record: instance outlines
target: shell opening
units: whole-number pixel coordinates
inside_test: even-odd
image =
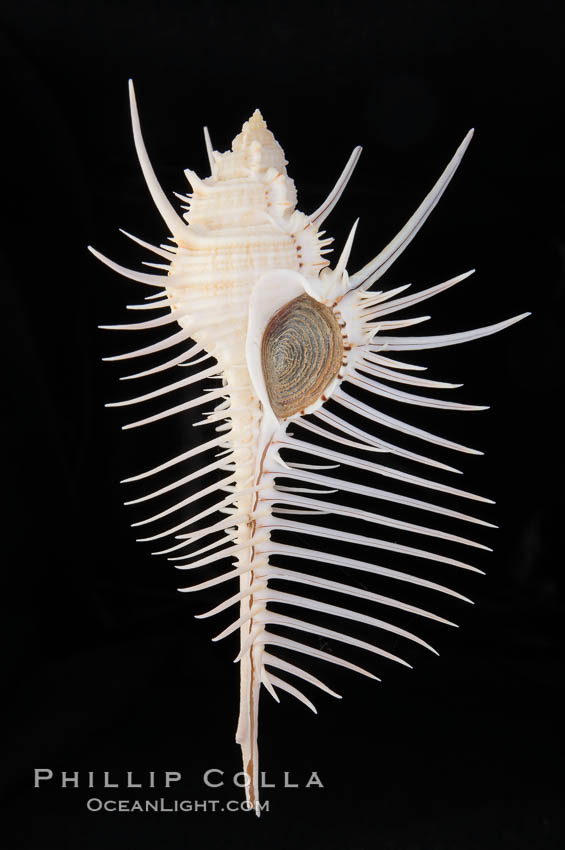
[[[263,375],[272,410],[279,420],[284,420],[299,412],[303,411],[319,400],[326,389],[338,375],[342,363],[344,351],[341,330],[337,320],[330,308],[304,293],[291,300],[273,315],[266,327],[262,337],[261,354]]]

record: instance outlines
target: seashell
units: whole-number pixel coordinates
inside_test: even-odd
[[[234,561],[221,575],[197,580],[180,589],[188,593],[237,580],[240,589],[200,618],[239,606],[239,615],[214,640],[239,632],[241,685],[237,742],[241,745],[249,807],[260,813],[258,786],[258,715],[261,684],[278,702],[278,691],[286,691],[316,712],[310,699],[292,683],[298,679],[333,696],[340,696],[304,668],[277,656],[277,647],[334,664],[377,680],[375,674],[340,656],[287,636],[287,631],[326,638],[406,666],[409,662],[374,643],[273,610],[272,603],[318,612],[384,631],[436,651],[417,635],[386,620],[356,611],[355,600],[374,601],[376,611],[406,612],[450,625],[443,617],[394,597],[330,578],[333,569],[365,573],[470,601],[445,585],[354,557],[358,545],[388,552],[480,572],[461,560],[374,536],[375,526],[482,549],[487,546],[429,525],[394,518],[394,505],[483,526],[493,526],[480,518],[438,505],[433,497],[396,493],[395,482],[484,504],[491,500],[395,467],[394,458],[452,473],[459,470],[388,440],[389,431],[461,453],[481,453],[380,411],[378,399],[447,410],[479,410],[484,408],[421,395],[420,388],[442,391],[458,386],[420,377],[423,367],[397,360],[395,355],[464,343],[502,330],[530,314],[523,314],[479,329],[447,335],[414,336],[395,333],[429,318],[397,319],[397,314],[467,279],[472,270],[410,295],[405,285],[382,291],[374,288],[416,234],[438,202],[460,162],[473,134],[469,132],[433,188],[393,241],[360,270],[350,275],[347,269],[356,223],[333,270],[324,256],[331,241],[320,230],[350,178],[362,148],[355,148],[338,182],[321,207],[309,216],[296,210],[296,191],[282,150],[257,109],[226,153],[215,152],[205,128],[211,176],[203,179],[186,170],[191,189],[180,217],[157,182],[142,139],[133,87],[130,80],[131,113],[136,150],[148,189],[172,237],[159,248],[133,236],[129,237],[165,261],[166,275],[129,270],[90,250],[116,272],[158,291],[131,309],[167,311],[156,318],[113,328],[142,330],[163,327],[174,331],[160,341],[108,360],[143,358],[184,343],[184,351],[158,364],[124,377],[134,379],[189,366],[191,372],[157,390],[109,406],[136,405],[210,380],[197,398],[179,402],[123,426],[130,429],[205,407],[199,422],[215,425],[215,436],[195,446],[189,439],[185,452],[127,480],[136,481],[179,469],[189,459],[200,458],[200,468],[127,504],[149,501],[173,492],[174,503],[133,524],[152,529],[143,540],[168,542],[163,550],[180,570],[199,570],[227,558]],[[362,526],[364,535],[309,522],[319,516],[338,515]],[[296,590],[296,585],[351,598],[351,607],[319,601]],[[317,542],[312,549],[273,539],[274,531],[301,534]],[[323,565],[321,574],[291,569],[294,558]],[[370,499],[392,506],[390,515],[357,506]],[[351,547],[351,558],[322,548],[335,542]],[[356,471],[354,482],[330,474],[337,466]],[[353,508],[336,494],[344,491],[360,498]],[[286,459],[288,452],[316,459],[307,464]],[[373,395],[374,406],[364,402],[354,388]],[[216,494],[213,507],[201,507],[200,499]],[[217,483],[203,485],[212,474],[225,476]],[[393,461],[375,462],[374,455],[388,455]],[[359,472],[367,473],[367,483],[358,483]]]

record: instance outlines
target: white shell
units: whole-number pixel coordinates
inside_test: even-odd
[[[240,630],[241,697],[237,736],[249,782],[246,799],[258,810],[258,703],[261,682],[277,700],[276,688],[286,690],[315,711],[313,703],[292,685],[271,673],[280,669],[332,694],[338,695],[306,671],[267,652],[265,645],[283,646],[376,677],[350,662],[269,630],[269,625],[288,627],[356,646],[406,665],[404,659],[354,637],[273,612],[267,603],[277,601],[376,626],[428,647],[419,637],[380,619],[273,588],[272,582],[310,585],[445,622],[435,614],[361,588],[277,566],[270,561],[273,554],[323,560],[328,564],[395,578],[464,599],[459,593],[421,578],[326,552],[273,543],[272,530],[281,529],[394,551],[474,570],[462,561],[370,536],[374,524],[482,548],[480,544],[439,530],[339,504],[323,495],[344,488],[345,481],[315,471],[342,464],[382,477],[483,502],[487,500],[433,480],[401,472],[373,459],[385,453],[449,471],[452,467],[390,443],[373,429],[397,430],[428,442],[461,451],[473,451],[379,412],[342,388],[345,381],[384,397],[406,403],[455,409],[479,409],[404,391],[398,386],[447,388],[453,386],[413,376],[420,367],[396,361],[388,354],[459,343],[497,331],[524,317],[517,317],[479,330],[440,337],[389,336],[389,332],[420,322],[390,316],[465,279],[471,271],[416,295],[396,298],[404,287],[382,293],[370,290],[415,235],[445,190],[472,136],[470,132],[424,202],[389,246],[357,273],[349,275],[346,268],[355,226],[333,271],[322,254],[331,239],[320,239],[318,228],[337,202],[361,152],[357,147],[328,200],[310,217],[296,210],[295,183],[287,176],[284,154],[257,109],[225,154],[214,151],[205,130],[212,175],[204,179],[185,171],[191,186],[183,218],[179,217],[159,186],[143,145],[133,90],[130,83],[133,128],[138,154],[150,192],[171,232],[176,247],[154,248],[141,240],[136,240],[170,262],[166,276],[130,271],[93,252],[115,270],[145,284],[158,287],[163,298],[138,307],[170,307],[169,314],[137,325],[140,329],[175,324],[176,333],[140,352],[149,354],[191,338],[193,347],[169,361],[129,377],[138,377],[182,365],[187,358],[207,352],[202,370],[154,392],[121,403],[132,404],[214,377],[212,391],[125,426],[133,427],[217,401],[215,410],[204,414],[205,420],[218,422],[218,437],[130,480],[151,476],[209,449],[220,450],[221,456],[197,472],[144,497],[150,499],[182,486],[180,502],[136,524],[143,526],[177,513],[171,528],[145,538],[153,541],[172,535],[172,545],[163,552],[173,553],[178,569],[193,569],[232,555],[236,562],[220,578],[204,579],[182,589],[191,591],[239,578],[239,591],[204,617],[239,603],[239,617],[217,639]],[[259,352],[264,329],[277,309],[304,292],[331,308],[341,327],[345,354],[343,368],[315,404],[293,417],[304,431],[338,445],[332,449],[287,434],[288,421],[279,421],[270,407]],[[405,497],[383,488],[348,484],[349,492],[489,526],[487,522],[422,499]],[[336,512],[367,524],[365,536],[308,525],[303,516]],[[322,466],[290,464],[279,456],[282,447],[311,453]],[[189,484],[216,469],[228,475],[218,484],[195,491]],[[196,504],[203,495],[218,491],[217,508],[200,510]],[[221,539],[187,555],[185,550],[214,533]],[[347,421],[348,411],[371,421],[366,430]],[[277,486],[279,476],[296,480],[304,492]],[[344,420],[325,405],[330,398],[342,408]],[[210,526],[194,531],[194,525],[207,516]],[[348,448],[364,451],[363,459],[347,453]],[[317,422],[303,417],[314,412]]]

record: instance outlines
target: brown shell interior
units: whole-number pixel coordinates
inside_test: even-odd
[[[275,313],[264,331],[261,350],[263,374],[272,409],[277,417],[283,420],[305,409],[321,398],[324,391],[339,372],[342,364],[344,351],[341,330],[337,320],[330,308],[318,302],[305,293],[290,301]]]

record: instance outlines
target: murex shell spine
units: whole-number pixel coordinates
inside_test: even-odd
[[[239,631],[241,686],[236,740],[241,745],[249,805],[258,811],[258,711],[261,684],[278,700],[277,690],[286,691],[316,711],[310,699],[291,682],[301,680],[334,696],[340,696],[302,667],[277,656],[277,646],[297,658],[308,656],[345,667],[374,679],[378,677],[344,658],[295,639],[295,632],[328,638],[410,667],[405,660],[372,643],[273,610],[272,603],[313,611],[373,627],[436,650],[412,632],[338,603],[345,596],[374,602],[377,610],[394,609],[449,624],[443,617],[397,599],[328,578],[332,567],[368,573],[466,600],[460,593],[423,578],[351,557],[273,540],[273,531],[300,533],[315,539],[369,547],[477,571],[460,560],[374,536],[375,526],[478,548],[486,546],[438,528],[339,503],[339,491],[346,491],[364,502],[406,506],[420,514],[442,516],[477,525],[492,525],[482,519],[374,484],[394,482],[482,503],[490,500],[439,482],[375,460],[387,455],[446,472],[457,472],[451,466],[387,440],[390,431],[459,452],[479,453],[379,411],[378,398],[439,409],[478,410],[482,408],[422,395],[412,389],[444,390],[459,386],[420,377],[423,367],[397,360],[395,355],[466,342],[502,330],[528,314],[471,331],[437,336],[408,336],[394,333],[429,318],[402,319],[397,314],[465,280],[471,271],[411,295],[406,285],[382,291],[373,287],[409,243],[442,196],[473,135],[469,133],[426,198],[392,242],[360,270],[350,275],[347,268],[356,222],[334,268],[324,259],[331,241],[319,229],[336,204],[355,167],[362,148],[355,148],[338,182],[322,206],[310,216],[296,210],[296,188],[288,175],[283,151],[256,110],[225,154],[214,151],[206,128],[205,139],[212,176],[203,179],[186,170],[191,189],[182,218],[161,189],[145,150],[131,80],[130,97],[135,146],[149,191],[170,232],[170,243],[158,246],[130,237],[160,257],[166,274],[131,271],[90,250],[112,269],[158,291],[131,309],[167,311],[159,317],[113,329],[175,328],[164,340],[109,360],[143,357],[183,344],[183,352],[153,367],[125,377],[136,379],[186,366],[199,369],[154,391],[110,406],[134,405],[206,381],[201,395],[125,425],[129,429],[216,403],[202,415],[202,422],[214,423],[216,436],[189,449],[128,481],[150,478],[194,458],[205,458],[198,470],[129,503],[147,501],[181,488],[180,500],[134,525],[145,526],[173,517],[172,525],[142,539],[150,541],[170,540],[163,550],[179,569],[193,570],[229,558],[235,559],[223,574],[180,589],[190,592],[237,580],[240,590],[201,617],[208,617],[238,604],[239,615],[215,640]],[[349,533],[307,520],[334,514],[362,524],[366,534]],[[365,471],[369,483],[361,484],[331,475],[336,466]],[[325,603],[296,591],[297,586],[336,593],[337,604]],[[318,562],[323,574],[291,570],[292,558]],[[347,384],[372,394],[375,407],[348,392]],[[281,456],[282,449],[309,456],[311,463],[300,463]],[[213,473],[226,476],[205,488],[200,480]],[[198,501],[217,493],[217,504],[201,509]]]

